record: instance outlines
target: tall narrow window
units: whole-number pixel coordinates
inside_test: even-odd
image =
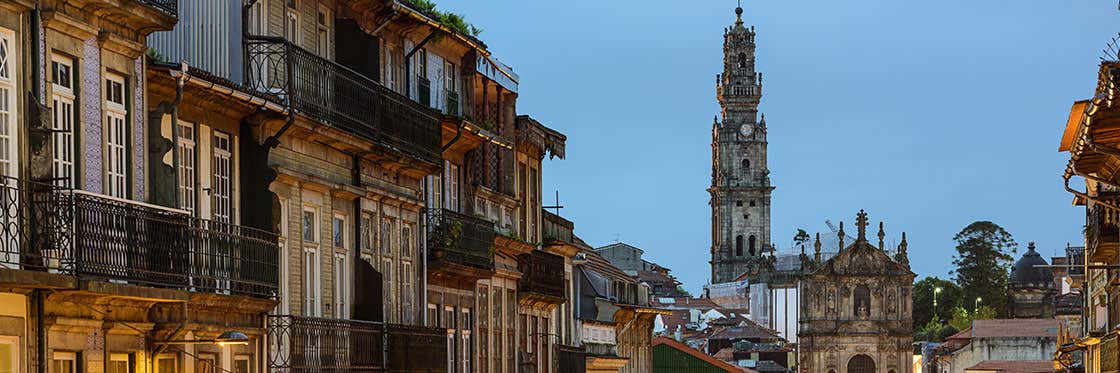
[[[757,241],[756,236],[752,235],[751,235],[748,240],[748,251],[751,256],[756,256],[757,254],[756,241]]]
[[[52,91],[52,124],[53,128],[52,145],[52,172],[57,184],[68,187],[75,186],[77,179],[75,172],[75,142],[74,131],[75,119],[76,83],[73,70],[73,60],[68,57],[56,54],[52,56],[51,69]]]
[[[393,267],[393,261],[390,259],[383,259],[382,271],[384,288],[383,293],[385,300],[383,303],[385,308],[384,315],[386,322],[397,322],[396,301],[396,285]]]
[[[348,261],[346,253],[334,253],[334,267],[335,314],[337,318],[345,319],[350,317],[349,290],[347,273],[349,273]]]
[[[446,101],[446,108],[445,113],[452,115],[459,115],[459,108],[460,100],[457,87],[457,81],[455,65],[450,62],[445,62],[443,70],[444,78],[444,85]]]
[[[300,35],[299,28],[300,23],[299,19],[298,0],[286,0],[287,6],[286,5],[285,36],[287,40],[293,43],[299,44],[300,40],[299,35]]]
[[[132,373],[131,364],[132,357],[128,354],[118,353],[110,354],[110,360],[108,366],[108,373]]]
[[[380,235],[381,239],[380,240],[381,248],[383,255],[392,255],[392,245],[391,238],[392,222],[390,218],[386,218],[382,220]]]
[[[319,55],[325,58],[330,58],[330,41],[332,18],[332,12],[324,5],[320,4],[318,8],[317,17],[317,51]]]
[[[267,31],[268,17],[268,6],[269,0],[256,0],[251,7],[249,13],[249,30],[252,35],[266,35]]]
[[[461,211],[459,205],[460,187],[459,180],[459,166],[446,160],[445,178],[447,186],[447,209],[454,211]]]
[[[394,57],[391,45],[383,41],[381,49],[381,57],[383,61],[384,68],[383,69],[383,82],[386,87],[392,90],[396,90],[396,86]]]
[[[745,53],[739,53],[737,57],[737,67],[741,69],[748,67],[747,66],[747,57]]]
[[[402,263],[401,280],[401,294],[403,318],[403,323],[407,325],[412,325],[414,321],[414,312],[413,308],[415,287],[414,286],[415,281],[413,268],[411,262],[406,261]]]
[[[738,234],[735,238],[735,255],[738,256],[742,256],[743,254],[743,236]]]
[[[73,352],[54,351],[52,358],[52,366],[51,373],[77,373],[77,354]]]
[[[0,175],[12,177],[18,176],[17,164],[18,160],[17,128],[19,121],[16,101],[15,74],[19,74],[18,58],[15,54],[14,48],[15,44],[13,31],[0,28]]]
[[[269,2],[272,0],[256,0],[252,5],[249,11],[249,33],[252,35],[268,35],[268,24]],[[262,90],[270,90],[269,73],[272,63],[268,58],[257,58],[250,61],[251,66],[247,73],[250,75],[248,80],[254,88]]]
[[[190,123],[179,121],[179,138],[178,142],[179,152],[179,174],[180,208],[188,211],[193,214],[196,209],[197,198],[196,181],[196,145],[195,126]]]
[[[332,241],[335,249],[343,251],[346,250],[345,240],[346,234],[346,217],[342,215],[334,215],[332,222]]]
[[[401,233],[401,258],[405,260],[409,260],[413,258],[414,253],[413,248],[412,224],[402,224]]]
[[[374,235],[374,220],[372,212],[363,212],[361,216],[360,227],[360,249],[363,254],[372,254],[376,249],[375,245],[376,239]]]
[[[288,212],[289,214],[288,199],[279,199],[280,210],[278,243],[279,249],[279,270],[280,278],[279,285],[280,303],[274,313],[278,315],[288,314],[290,309],[289,271],[290,273],[289,262],[289,221]]]
[[[302,217],[303,237],[304,243],[302,272],[304,300],[304,316],[321,316],[320,295],[320,265],[318,239],[318,211],[313,208],[305,208]]]
[[[741,162],[741,169],[744,174],[749,173],[750,169],[750,163],[749,159],[743,159]]]
[[[233,147],[230,135],[216,131],[213,139],[212,180],[212,189],[211,193],[213,201],[212,213],[214,220],[226,223],[233,223],[233,200],[232,196],[233,180]]]
[[[105,144],[106,158],[107,195],[119,198],[127,198],[128,186],[127,178],[129,165],[127,147],[128,139],[127,114],[125,79],[121,76],[114,74],[107,74],[104,89],[104,124],[106,132]]]

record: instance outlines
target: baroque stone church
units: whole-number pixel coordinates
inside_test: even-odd
[[[767,163],[767,130],[764,116],[758,121],[758,109],[762,92],[762,74],[755,71],[755,31],[745,26],[742,19],[743,8],[737,7],[735,24],[724,31],[724,44],[723,73],[716,76],[716,94],[721,107],[722,121],[718,116],[713,124],[711,184],[709,188],[712,229],[711,263],[712,269],[712,283],[723,283],[731,281],[745,272],[771,247],[770,228],[771,185]]]
[[[912,286],[915,275],[909,268],[905,233],[893,256],[884,249],[885,234],[880,222],[878,247],[867,241],[866,233],[868,222],[867,214],[861,210],[857,217],[858,237],[850,246],[844,247],[842,222],[840,231],[841,249],[837,255],[825,261],[820,260],[820,241],[817,237],[814,259],[802,255],[806,270],[800,281],[802,304],[800,308],[799,349],[799,367],[801,372],[842,373],[912,373]]]

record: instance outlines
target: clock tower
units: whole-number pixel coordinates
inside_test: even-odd
[[[767,135],[765,115],[759,121],[758,108],[762,91],[762,74],[755,72],[755,33],[753,27],[747,29],[742,20],[743,9],[737,6],[735,24],[724,30],[723,53],[723,73],[716,76],[716,95],[721,107],[721,115],[713,122],[712,165],[710,196],[712,231],[711,249],[712,283],[729,282],[747,271],[759,256],[771,248],[770,224],[772,191],[767,164]]]

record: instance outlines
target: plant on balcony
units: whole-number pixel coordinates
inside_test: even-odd
[[[463,232],[463,226],[461,221],[453,220],[448,223],[448,227],[447,234],[444,238],[444,247],[450,248],[455,246],[459,242]]]
[[[450,12],[446,12],[438,10],[436,4],[430,0],[411,0],[410,3],[416,8],[437,20],[442,25],[469,36],[478,37],[483,30],[470,23],[465,21],[463,15]]]
[[[495,127],[495,123],[491,120],[486,120],[479,125],[484,129],[488,131],[492,131]]]

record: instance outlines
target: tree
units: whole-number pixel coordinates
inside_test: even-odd
[[[937,295],[937,305],[936,310],[938,318],[942,322],[950,320],[953,315],[951,311],[954,307],[962,306],[962,293],[960,288],[952,282],[936,277],[926,277],[914,283],[913,292],[913,325],[925,325],[934,320],[934,314],[933,295],[936,289],[941,288]]]
[[[1012,254],[1016,253],[1017,244],[1009,233],[998,225],[989,221],[977,221],[967,226],[954,236],[957,253],[952,262],[956,267],[951,273],[963,292],[963,300],[981,298],[1001,316],[1006,315],[1006,293],[1008,278],[1008,271],[1012,263]]]

